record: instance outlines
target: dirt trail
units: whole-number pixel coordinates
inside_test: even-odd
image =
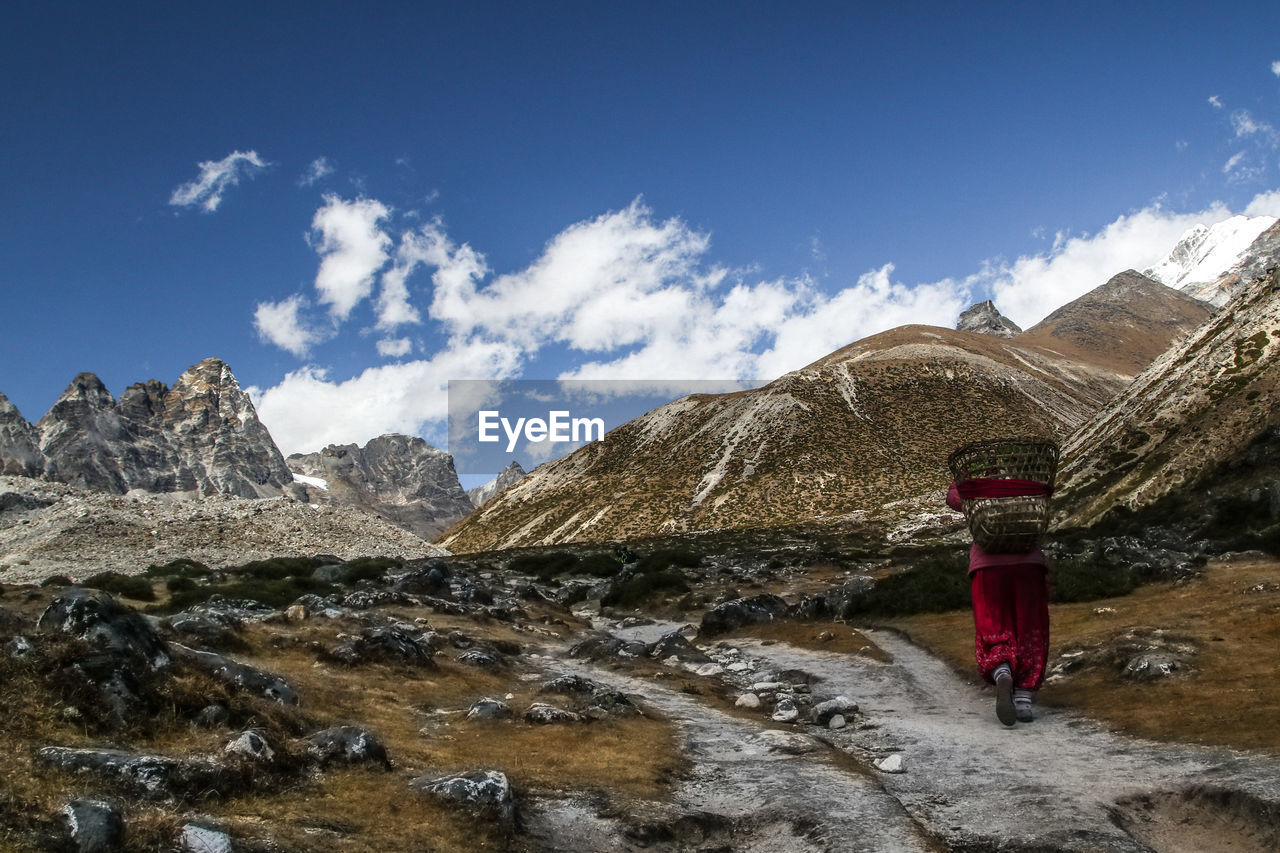
[[[1063,711],[1041,708],[1036,722],[1007,729],[994,718],[991,692],[962,681],[948,666],[895,634],[879,631],[868,635],[892,656],[892,663],[755,641],[732,642],[751,669],[736,677],[741,684],[770,671],[796,669],[818,676],[815,696],[847,695],[860,705],[859,724],[836,731],[802,725],[784,733],[723,713],[692,697],[580,661],[559,659],[554,665],[639,693],[677,722],[694,768],[668,805],[653,804],[653,833],[631,814],[628,831],[579,804],[545,805],[532,823],[548,849],[605,850],[842,850],[999,849],[1147,851],[1280,849],[1280,759],[1222,749],[1148,742],[1112,733],[1094,721]],[[904,773],[882,773],[872,762],[894,754],[902,756]],[[828,761],[834,748],[855,757],[866,772]],[[551,838],[574,840],[557,848]]]

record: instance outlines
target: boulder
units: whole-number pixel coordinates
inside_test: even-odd
[[[160,755],[128,752],[123,750],[95,748],[44,747],[36,752],[38,762],[69,772],[93,774],[104,780],[121,785],[132,793],[145,798],[161,800],[180,799],[213,790],[225,792],[240,787],[243,780],[222,764],[207,757],[178,758]]]
[[[493,770],[480,770],[464,774],[438,777],[420,777],[411,783],[414,791],[464,808],[479,815],[498,822],[507,829],[515,829],[518,821],[517,803],[508,779],[503,773]]]
[[[584,717],[577,713],[544,703],[535,702],[529,706],[524,715],[525,722],[542,725],[551,724],[578,723],[584,721]]]
[[[305,738],[307,756],[321,766],[339,763],[351,765],[357,764],[376,763],[390,770],[391,764],[384,745],[375,735],[366,729],[355,726],[338,726],[312,733]]]
[[[828,725],[834,716],[839,715],[847,721],[858,711],[858,705],[847,697],[841,695],[814,705],[811,711],[813,721],[821,725]]]
[[[73,849],[78,853],[111,853],[124,849],[125,825],[122,813],[115,805],[102,800],[76,799],[63,806],[62,817],[65,823],[65,831]]]
[[[91,645],[136,666],[153,671],[166,667],[171,660],[167,646],[148,621],[135,611],[121,604],[108,592],[72,587],[56,597],[41,615],[37,626],[43,631],[66,634],[85,641]]]
[[[181,853],[233,853],[235,848],[232,839],[225,832],[196,824],[187,822],[183,827],[179,838]]]
[[[356,666],[368,663],[397,663],[420,667],[434,667],[433,655],[435,650],[429,642],[423,642],[403,628],[391,626],[367,627],[357,636],[340,635],[341,643],[327,653],[329,658],[348,666]]]
[[[786,602],[778,596],[770,594],[761,594],[747,598],[740,598],[715,605],[704,613],[699,633],[703,636],[713,636],[726,633],[745,626],[769,622],[786,614],[788,610]]]
[[[513,717],[513,711],[507,703],[500,700],[485,697],[472,704],[466,715],[466,719],[472,720],[477,719],[485,720],[490,719],[507,719]]]
[[[175,658],[232,686],[284,705],[299,705],[300,697],[283,678],[238,662],[226,656],[211,652],[192,649],[174,642],[170,647]]]

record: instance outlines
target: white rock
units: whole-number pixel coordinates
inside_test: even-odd
[[[692,669],[698,676],[717,676],[723,674],[725,668],[720,665],[715,663],[707,663]]]
[[[828,729],[838,730],[843,728],[848,724],[844,716],[839,714],[835,714],[828,720]]]
[[[904,761],[902,754],[895,753],[883,758],[875,761],[874,764],[881,772],[895,774],[905,772]]]
[[[756,709],[760,707],[761,701],[759,697],[754,693],[744,693],[738,697],[735,703],[736,706],[751,709]]]

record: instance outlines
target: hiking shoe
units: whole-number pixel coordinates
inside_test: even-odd
[[[996,714],[1001,723],[1007,726],[1015,726],[1017,719],[1013,699],[1013,691],[1012,674],[1007,670],[998,672],[995,679],[996,695]]]
[[[1035,717],[1033,710],[1033,698],[1035,694],[1035,690],[1023,689],[1015,689],[1013,696],[1017,721],[1020,722],[1030,722],[1034,721]]]

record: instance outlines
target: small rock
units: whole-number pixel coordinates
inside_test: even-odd
[[[310,614],[308,608],[303,604],[299,603],[295,603],[284,609],[284,616],[287,621],[292,622],[301,622],[306,620]]]
[[[904,761],[902,754],[895,753],[874,762],[876,768],[885,773],[896,774],[905,772]]]
[[[479,700],[470,707],[466,715],[466,719],[505,719],[513,716],[513,711],[507,703],[496,699],[486,697]]]
[[[412,782],[412,787],[420,793],[460,805],[481,815],[496,820],[508,829],[514,829],[517,822],[517,804],[506,774],[493,770],[482,770],[460,775],[433,778],[421,777]]]
[[[571,694],[589,694],[594,693],[602,689],[601,685],[591,680],[575,674],[567,674],[553,679],[547,682],[541,687],[540,692],[566,695]]]
[[[761,705],[761,698],[755,693],[748,692],[740,695],[735,702],[735,706],[750,709],[758,709]]]
[[[758,738],[770,751],[794,755],[800,755],[814,752],[818,748],[814,740],[798,733],[774,730],[765,730],[759,733]]]
[[[11,658],[23,658],[30,654],[34,649],[30,641],[25,637],[20,635],[14,637],[6,644],[5,649],[7,655]]]
[[[627,696],[620,692],[609,690],[603,690],[593,695],[581,708],[582,714],[592,719],[601,719],[611,716],[622,716],[639,714],[640,710]]]
[[[194,719],[195,724],[204,728],[217,728],[228,725],[231,719],[231,713],[227,707],[219,703],[215,703],[202,708],[197,714]]]
[[[842,695],[817,704],[812,709],[812,720],[819,724],[826,725],[834,715],[840,715],[847,720],[858,710],[858,705],[847,697]]]
[[[789,698],[783,697],[777,701],[772,719],[778,722],[793,722],[799,717],[799,711],[794,702]]]
[[[269,763],[274,759],[275,753],[261,732],[251,729],[243,732],[228,742],[224,748],[225,754],[241,756],[260,763]]]
[[[183,826],[180,840],[182,853],[233,853],[234,846],[231,838],[225,832],[189,823]]]
[[[840,714],[834,714],[829,719],[827,723],[828,729],[835,730],[843,729],[847,724],[846,718]]]
[[[769,622],[787,613],[788,608],[785,601],[776,595],[768,594],[762,594],[748,598],[741,598],[715,605],[703,614],[700,631],[701,636],[711,636],[728,632],[744,626]]]
[[[581,722],[585,719],[579,714],[544,703],[532,703],[525,713],[524,718],[527,722],[535,724],[556,724]]]
[[[69,837],[77,853],[106,853],[123,849],[125,827],[122,814],[113,804],[99,800],[77,799],[67,804],[62,811]]]
[[[378,738],[367,730],[356,726],[337,726],[314,733],[305,738],[307,754],[322,766],[337,762],[346,764],[379,763],[389,769],[391,765],[385,748]]]
[[[502,660],[497,654],[486,649],[474,648],[466,651],[457,658],[460,663],[483,668],[495,668],[502,665]]]

